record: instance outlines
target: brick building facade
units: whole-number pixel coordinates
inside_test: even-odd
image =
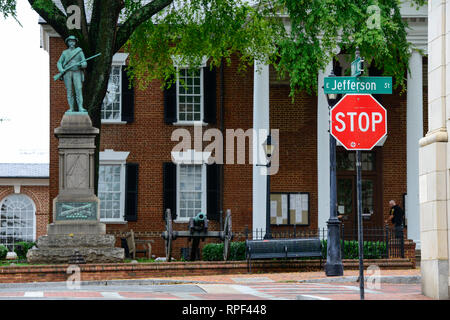
[[[7,245],[10,250],[14,243],[20,241],[36,241],[39,237],[47,234],[47,225],[49,221],[49,185],[48,164],[21,164],[1,163],[0,169],[0,244]]]
[[[100,161],[101,167],[99,196],[102,202],[102,217],[110,233],[130,230],[154,233],[155,239],[153,252],[157,256],[164,256],[164,241],[155,234],[164,230],[163,210],[174,203],[177,215],[174,225],[174,230],[187,230],[187,221],[182,216],[188,217],[193,211],[206,211],[211,221],[210,230],[220,230],[218,212],[231,208],[234,232],[243,232],[247,226],[250,230],[260,227],[255,221],[255,190],[252,164],[223,164],[223,181],[219,170],[211,171],[205,163],[190,167],[179,164],[170,169],[168,163],[172,163],[171,152],[178,142],[170,140],[174,129],[186,129],[194,136],[192,119],[202,126],[203,133],[210,128],[244,130],[254,128],[254,71],[249,67],[245,73],[237,72],[237,60],[211,73],[207,65],[197,74],[184,74],[192,83],[192,92],[182,92],[181,85],[172,88],[172,93],[161,90],[159,81],[155,81],[145,90],[134,89],[128,90],[126,74],[122,71],[127,62],[127,54],[121,53],[114,57],[109,89],[109,101],[105,100],[101,130]],[[321,172],[326,168],[318,157],[322,150],[318,142],[320,127],[318,110],[321,96],[304,93],[297,95],[293,102],[289,94],[289,85],[271,74],[269,82],[270,128],[279,130],[278,152],[280,169],[271,178],[271,198],[279,199],[290,208],[297,203],[306,214],[297,216],[289,211],[278,218],[273,217],[272,230],[293,230],[292,219],[299,219],[295,230],[310,230],[325,227],[324,222],[330,214],[324,209],[320,194],[329,181],[322,179]],[[365,227],[383,227],[389,211],[388,201],[394,199],[403,207],[407,185],[407,94],[394,93],[377,97],[388,112],[388,137],[383,145],[366,154],[363,178],[365,182],[367,211],[364,223]],[[58,142],[53,133],[67,108],[66,92],[62,81],[50,81],[50,175],[48,207],[52,207],[52,200],[58,195]],[[338,205],[344,217],[344,226],[351,228],[355,226],[356,194],[352,155],[338,146]],[[44,48],[49,52],[50,76],[57,74],[56,62],[66,45],[45,23],[42,23]],[[187,244],[180,240],[174,243],[175,257]],[[421,117],[422,135],[427,131],[426,107]],[[423,105],[427,105],[427,81],[423,78]],[[183,200],[183,196],[198,196],[191,207]],[[427,58],[421,58],[421,76],[426,73]],[[181,109],[182,99],[188,104],[188,98],[192,109]],[[196,104],[196,81],[198,81],[200,103]],[[198,190],[188,190],[188,179]],[[170,109],[169,103],[175,103],[178,107]],[[197,118],[196,109],[198,105],[201,118]],[[265,211],[256,214],[265,217]],[[247,141],[247,154],[251,152]],[[226,146],[224,133],[224,151]]]

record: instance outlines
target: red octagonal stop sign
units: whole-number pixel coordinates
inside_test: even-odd
[[[347,94],[332,108],[330,113],[331,119],[331,134],[348,150],[370,150],[387,134],[387,110],[380,104],[369,94]]]

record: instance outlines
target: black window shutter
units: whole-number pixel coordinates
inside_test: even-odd
[[[126,163],[126,173],[125,190],[126,194],[125,195],[125,221],[137,221],[137,215],[138,193],[138,163]]]
[[[128,123],[134,122],[134,88],[126,72],[124,67],[122,67],[122,121],[126,121]],[[131,83],[131,88],[130,86]]]
[[[173,221],[176,219],[176,214],[177,210],[176,203],[176,192],[177,188],[176,173],[176,169],[177,169],[175,164],[171,162],[163,163],[163,219],[165,219],[165,215],[166,209],[170,209],[171,211]]]
[[[207,178],[206,176],[207,184],[207,216],[209,220],[219,220],[220,210],[219,206],[219,202],[220,178],[219,180],[220,165],[216,164],[207,165]]]
[[[211,71],[209,67],[204,67],[203,69],[204,83],[203,81],[204,97],[204,110],[203,121],[210,124],[216,124],[216,70],[214,67]]]
[[[170,88],[164,88],[164,119],[166,124],[171,124],[175,122],[177,122],[177,107],[176,103],[177,99],[176,94],[176,82],[172,83]]]

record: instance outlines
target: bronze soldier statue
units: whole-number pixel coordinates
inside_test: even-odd
[[[63,76],[64,81],[67,92],[67,97],[69,105],[70,111],[74,111],[74,99],[72,86],[73,86],[78,107],[78,112],[88,112],[83,107],[82,84],[84,80],[84,69],[88,66],[83,52],[81,48],[75,46],[77,42],[77,38],[73,35],[66,38],[65,42],[68,47],[69,48],[63,51],[57,63],[58,69]]]
[[[57,63],[57,67],[60,73],[54,76],[54,81],[63,78],[67,92],[67,97],[69,105],[69,111],[74,112],[74,102],[73,87],[78,108],[78,112],[88,112],[83,106],[82,83],[84,80],[84,70],[87,66],[87,61],[100,55],[100,53],[86,59],[81,48],[75,46],[78,40],[75,36],[71,35],[64,40],[69,49],[63,51]]]

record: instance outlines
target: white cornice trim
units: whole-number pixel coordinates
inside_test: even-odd
[[[49,179],[47,178],[0,178],[0,186],[49,186]]]
[[[49,52],[50,47],[49,38],[52,37],[60,37],[59,35],[50,25],[46,24],[41,24],[40,35],[40,40],[41,44],[40,45],[45,51]]]
[[[211,155],[211,152],[198,152],[194,150],[190,149],[184,152],[171,152],[172,162],[178,164],[199,164],[208,163],[208,161]]]
[[[115,65],[126,65],[126,59],[128,58],[129,54],[127,53],[115,53],[112,60],[112,64]]]
[[[104,165],[107,162],[114,162],[121,163],[126,162],[126,160],[130,152],[117,152],[112,149],[105,149],[105,151],[100,152],[99,159]]]
[[[189,64],[188,66],[183,60],[183,57],[181,56],[172,55],[171,57],[173,61],[174,66],[178,68],[189,68]],[[195,61],[196,65],[198,62],[198,66],[201,67],[206,67],[207,61],[208,61],[208,57],[207,56],[203,56],[200,61]]]

